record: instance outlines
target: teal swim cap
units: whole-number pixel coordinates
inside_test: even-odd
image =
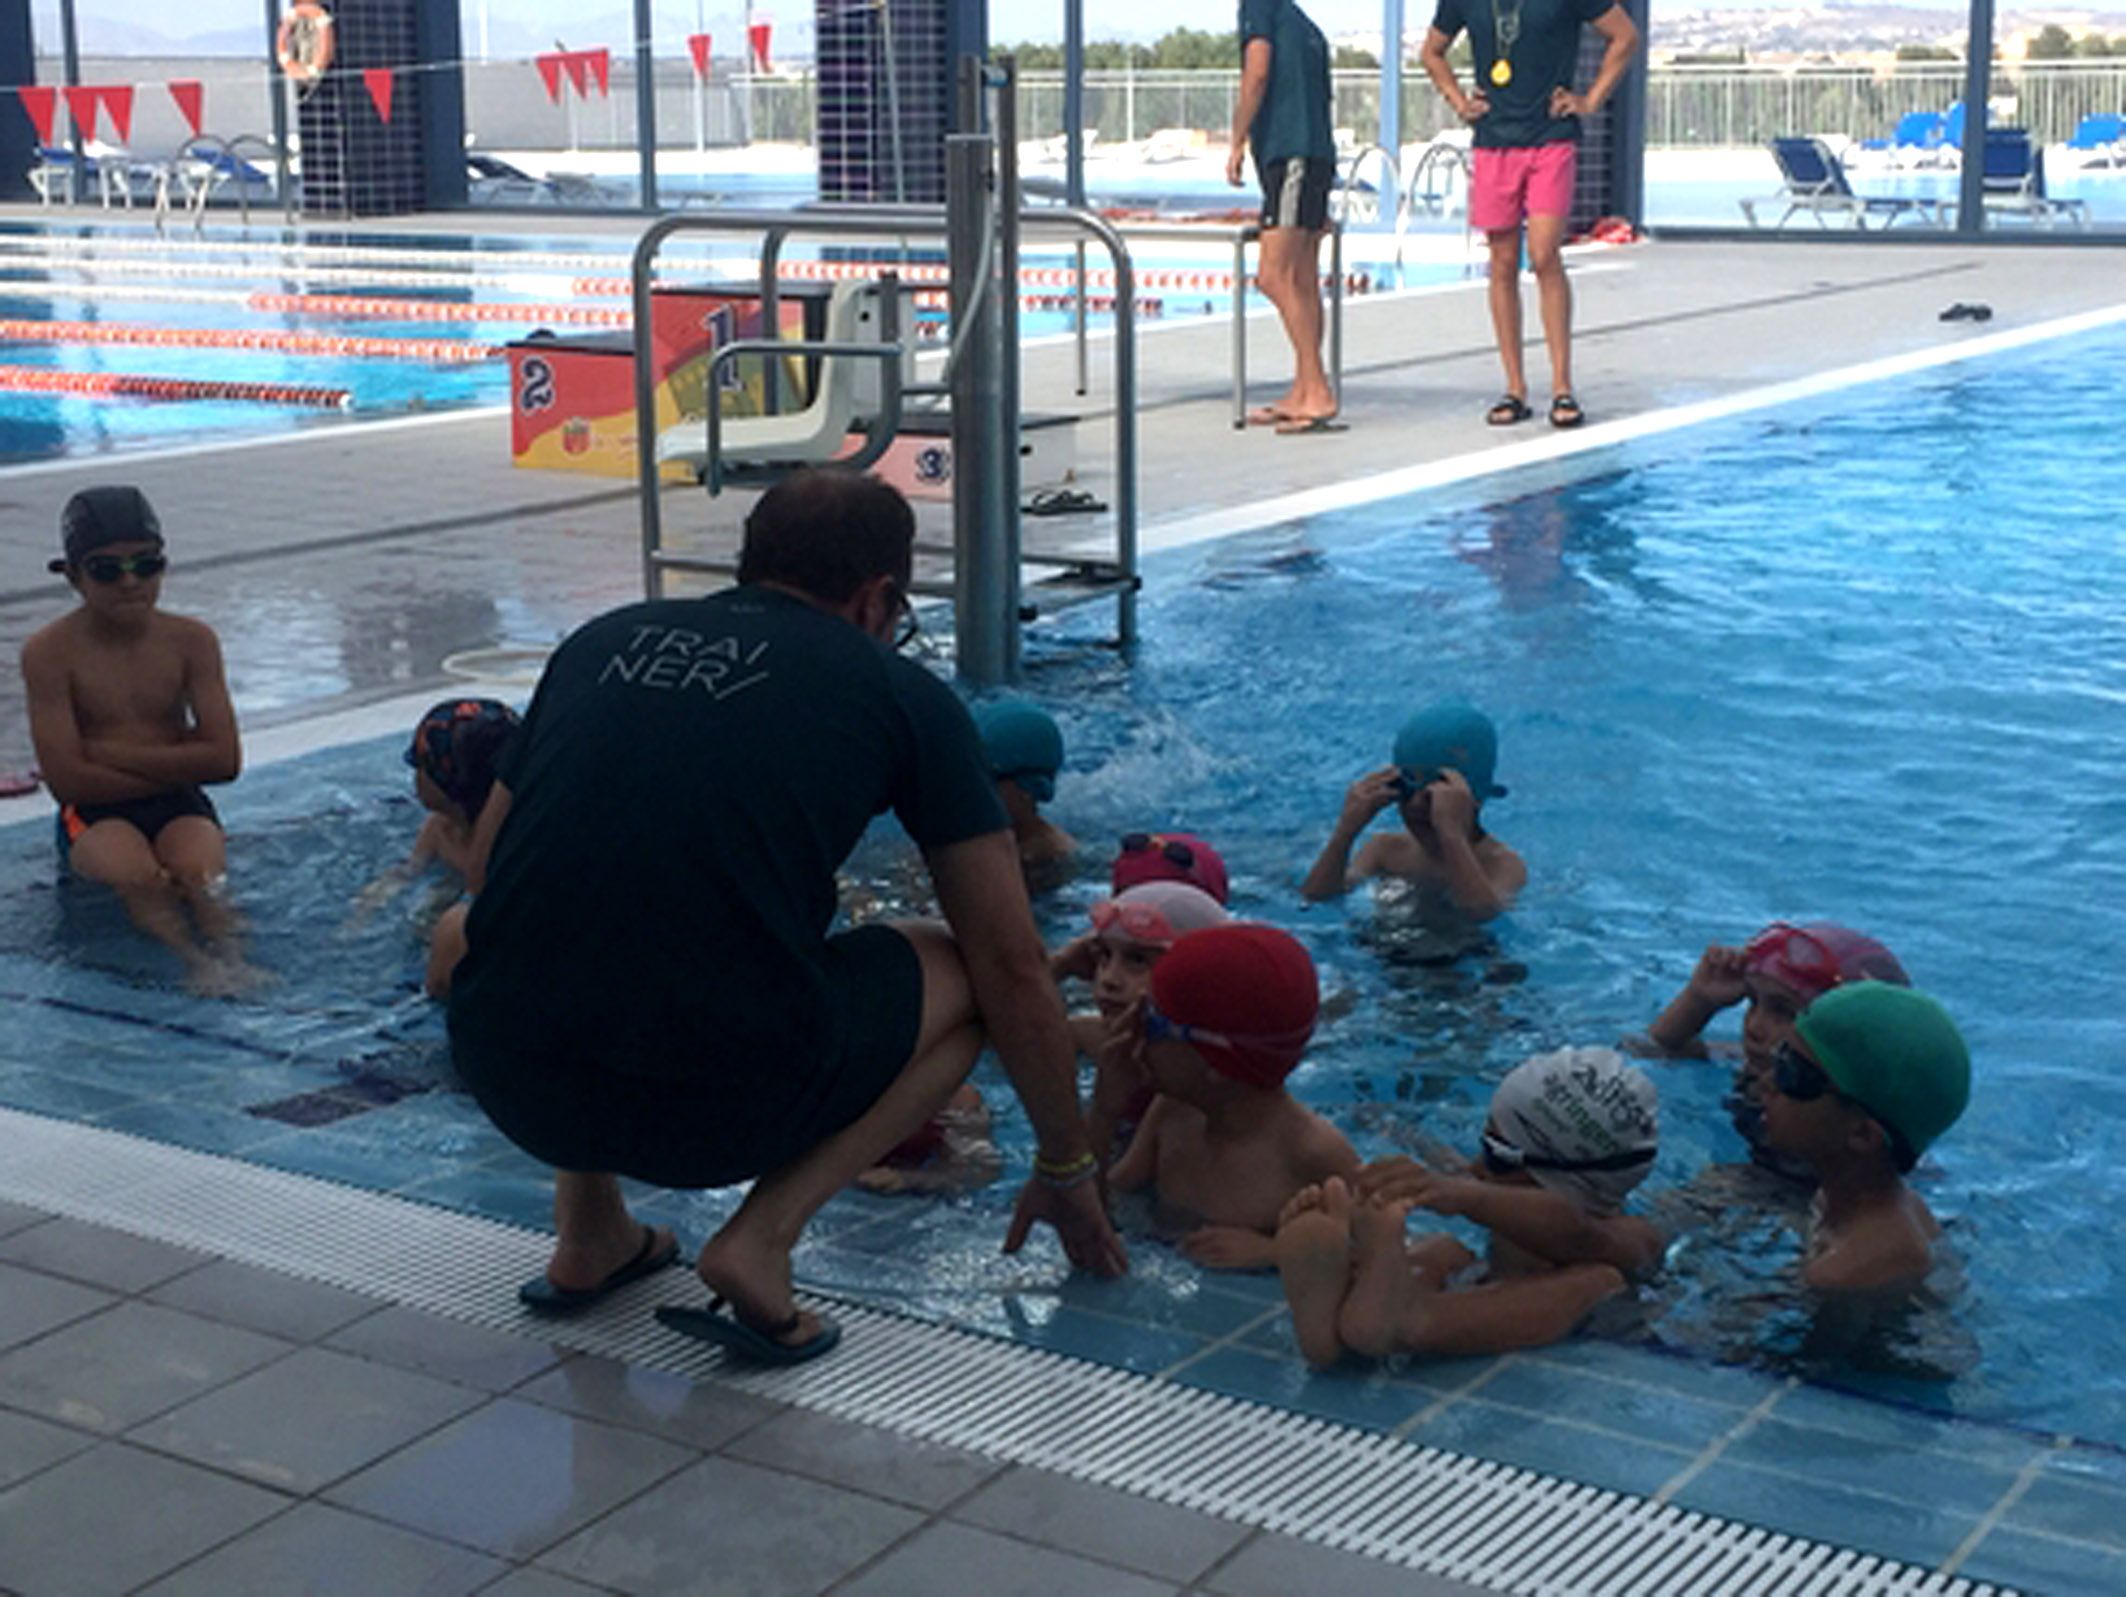
[[[1970,1100],[1969,1051],[1952,1019],[1936,1000],[1909,988],[1880,981],[1865,981],[1833,989],[1811,1002],[1796,1024],[1796,1031],[1838,1091],[1899,1136],[1913,1161],[1960,1117]],[[1911,1168],[1900,1153],[1901,1168]]]
[[[1393,763],[1421,784],[1435,779],[1444,768],[1461,772],[1479,806],[1489,798],[1506,796],[1507,789],[1493,782],[1497,750],[1497,733],[1493,721],[1462,699],[1449,698],[1433,702],[1409,717],[1398,731],[1394,744]]]
[[[1026,701],[1005,700],[981,707],[975,716],[993,778],[1014,781],[1034,800],[1045,803],[1054,797],[1056,776],[1065,758],[1061,732],[1051,715]]]

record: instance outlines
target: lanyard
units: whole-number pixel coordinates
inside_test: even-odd
[[[1496,57],[1489,74],[1493,84],[1502,87],[1511,82],[1512,70],[1509,58],[1519,35],[1523,0],[1512,0],[1510,7],[1501,0],[1492,0]]]

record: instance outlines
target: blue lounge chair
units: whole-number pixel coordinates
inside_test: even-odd
[[[1885,228],[1906,215],[1930,225],[1940,222],[1940,205],[1935,201],[1912,197],[1864,196],[1853,191],[1839,159],[1821,139],[1801,137],[1772,139],[1770,147],[1785,186],[1779,194],[1760,199],[1744,199],[1739,202],[1750,226],[1760,226],[1756,207],[1780,203],[1785,208],[1772,226],[1780,229],[1795,213],[1805,211],[1814,216],[1820,227],[1828,227],[1827,216],[1849,217],[1856,229],[1865,230],[1871,218],[1880,219]]]
[[[2054,199],[2046,193],[2042,151],[2034,144],[2027,129],[2016,127],[1988,127],[1984,155],[1983,202],[1988,213],[2025,217],[2038,227],[2052,227],[2064,219],[2079,228],[2088,224],[2088,203],[2079,199]]]
[[[1887,151],[1900,160],[1926,157],[1941,148],[1945,134],[1945,119],[1941,113],[1926,111],[1910,111],[1900,118],[1888,139],[1865,141],[1862,148]]]
[[[2126,116],[2114,113],[2094,113],[2083,117],[2064,147],[2079,154],[2082,168],[2126,166]]]

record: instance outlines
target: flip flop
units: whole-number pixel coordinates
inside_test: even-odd
[[[1022,515],[1047,516],[1104,512],[1109,507],[1093,494],[1080,489],[1048,489],[1035,493],[1022,507]]]
[[[1575,397],[1567,391],[1553,396],[1547,417],[1554,428],[1567,429],[1579,426],[1585,421],[1584,412]]]
[[[1494,403],[1486,413],[1486,422],[1493,426],[1513,425],[1527,420],[1534,414],[1524,398],[1507,393]]]
[[[1349,425],[1332,417],[1293,417],[1279,423],[1274,429],[1279,436],[1294,436],[1347,431]]]
[[[0,798],[25,796],[36,792],[41,787],[41,775],[36,769],[0,773]]]
[[[664,1305],[654,1311],[659,1322],[684,1336],[718,1346],[735,1358],[764,1365],[789,1366],[808,1362],[829,1352],[840,1342],[842,1331],[839,1324],[823,1315],[816,1316],[820,1329],[808,1340],[794,1344],[780,1339],[798,1326],[802,1316],[795,1310],[782,1322],[763,1323],[752,1320],[736,1306],[717,1294],[705,1310]]]
[[[543,1275],[524,1283],[517,1292],[520,1303],[536,1313],[571,1314],[590,1307],[623,1287],[678,1263],[680,1251],[675,1238],[666,1251],[660,1251],[661,1235],[655,1227],[642,1225],[642,1242],[635,1256],[593,1287],[578,1289],[560,1287]]]

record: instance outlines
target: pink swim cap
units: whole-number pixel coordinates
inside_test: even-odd
[[[1798,925],[1776,920],[1755,935],[1745,947],[1745,969],[1749,974],[1766,976],[1794,990],[1808,1002],[1837,986],[1865,980],[1877,980],[1908,988],[1911,981],[1894,954],[1881,942],[1837,923],[1817,922]]]
[[[1125,834],[1111,869],[1112,891],[1118,895],[1134,886],[1153,881],[1180,881],[1196,886],[1223,905],[1229,901],[1229,884],[1225,864],[1217,851],[1198,837],[1182,832],[1137,832]]]
[[[1279,1087],[1303,1057],[1320,1007],[1318,977],[1308,951],[1287,932],[1261,923],[1234,922],[1184,934],[1152,969],[1151,1004],[1170,1034],[1196,1048],[1210,1068],[1232,1079],[1265,1089]]]

